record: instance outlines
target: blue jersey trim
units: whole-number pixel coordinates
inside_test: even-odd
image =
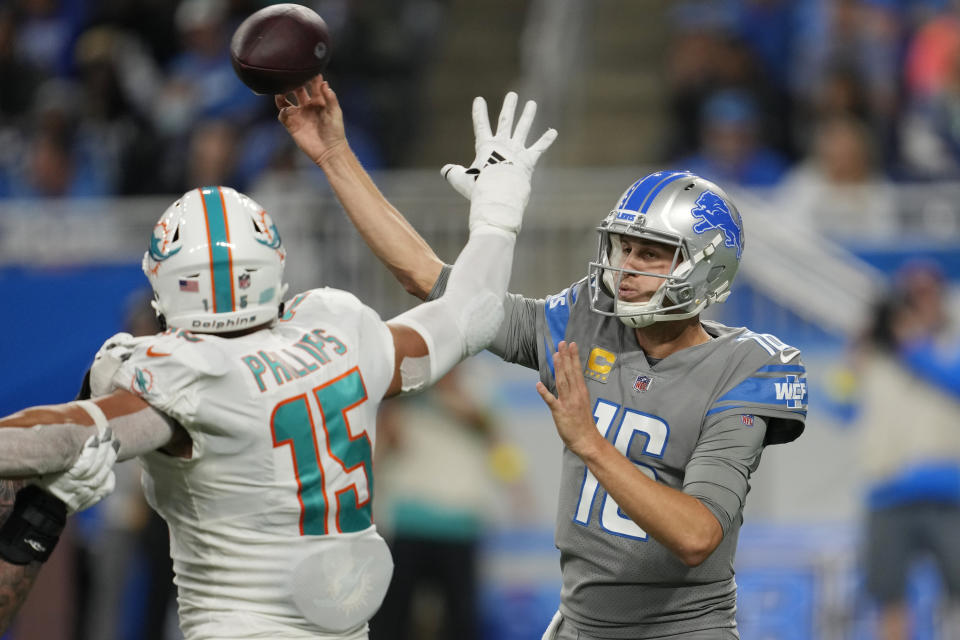
[[[788,373],[783,378],[756,377],[748,377],[717,400],[718,403],[727,401],[750,402],[765,404],[780,404],[786,402],[804,402],[806,398],[806,376]],[[782,385],[796,385],[802,384],[803,394],[798,398],[792,396],[778,398],[778,387]],[[790,393],[796,393],[800,389],[790,388]],[[780,393],[787,391],[786,387],[781,387]],[[796,405],[788,408],[801,408]]]
[[[554,344],[564,339],[567,326],[569,322],[570,314],[570,310],[566,298],[567,290],[548,298],[545,303],[544,311],[550,338]]]
[[[806,370],[804,366],[800,365],[768,365],[757,369],[757,372],[781,372],[801,374],[805,374]]]

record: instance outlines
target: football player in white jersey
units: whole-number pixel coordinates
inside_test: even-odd
[[[803,432],[806,413],[806,377],[799,351],[772,336],[701,319],[703,309],[728,298],[744,246],[743,223],[735,206],[721,188],[697,175],[678,171],[653,173],[630,184],[598,227],[599,248],[585,278],[543,300],[507,294],[504,321],[489,349],[504,359],[539,371],[539,391],[551,410],[564,446],[555,540],[561,552],[562,593],[560,609],[544,637],[550,640],[667,638],[689,640],[737,639],[734,557],[749,482],[766,445],[790,442]],[[287,127],[299,146],[323,167],[365,241],[412,294],[428,299],[444,290],[448,269],[371,186],[346,149],[337,105],[330,100],[328,108],[317,107],[312,127]],[[482,99],[475,100],[473,116],[478,152],[471,168],[449,165],[442,170],[447,180],[466,198],[476,197],[476,174],[505,162],[525,164],[525,138],[511,131],[516,96],[505,101],[496,133],[491,132]],[[519,121],[532,117],[534,106],[528,105]]]
[[[102,346],[89,375],[94,400],[26,410],[6,419],[3,425],[33,428],[0,429],[0,477],[49,472],[68,467],[93,425],[112,428],[120,442],[119,459],[141,456],[145,497],[169,523],[181,628],[187,640],[214,638],[367,638],[367,622],[383,599],[393,569],[390,554],[371,519],[374,480],[372,458],[376,412],[381,398],[431,385],[460,360],[485,348],[500,325],[515,241],[529,195],[532,165],[556,134],[551,130],[530,149],[525,163],[491,165],[479,173],[470,213],[470,238],[454,264],[445,295],[385,322],[349,292],[323,288],[300,293],[284,304],[284,248],[276,225],[260,204],[228,187],[205,187],[189,191],[169,207],[155,227],[142,264],[155,293],[155,306],[167,328],[163,333],[138,339],[120,333]],[[325,97],[319,80],[297,92],[298,106],[276,97],[287,125],[305,118],[303,107]]]

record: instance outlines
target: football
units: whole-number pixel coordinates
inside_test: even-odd
[[[332,47],[326,23],[318,14],[309,8],[298,4],[285,3],[269,6],[254,13],[242,22],[233,35],[230,48],[232,64],[239,78],[257,94],[285,94],[299,87],[324,70],[331,57]]]

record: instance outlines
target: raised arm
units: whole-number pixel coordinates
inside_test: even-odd
[[[453,265],[445,292],[437,299],[411,309],[388,323],[394,334],[396,365],[394,380],[388,394],[402,390],[416,390],[436,382],[461,360],[487,347],[496,336],[504,316],[504,300],[509,282],[515,244],[530,193],[533,163],[498,162],[485,164],[477,170],[476,180],[471,179],[471,198],[468,242]],[[506,121],[502,112],[499,129],[513,132],[513,109],[505,107]],[[525,111],[514,134],[523,139],[532,120]],[[557,133],[551,132],[545,148]]]
[[[385,199],[350,149],[344,132],[343,117],[334,91],[319,75],[307,87],[296,90],[296,106],[282,96],[274,97],[280,113],[278,117],[301,150],[325,172],[348,217],[371,249],[408,291],[421,299],[426,299],[443,269],[443,262],[396,208]],[[558,133],[550,128],[528,147],[526,143],[536,112],[536,103],[528,100],[514,129],[513,123],[518,96],[511,92],[505,97],[495,133],[491,132],[486,103],[480,96],[473,101],[472,111],[476,156],[469,168],[451,164],[444,166],[441,173],[459,193],[470,200],[481,169],[496,164],[513,164],[529,180],[539,156],[551,145]]]
[[[297,106],[292,104],[283,96],[274,97],[279,111],[278,117],[298,146],[312,161],[322,168],[350,220],[374,253],[410,293],[422,299],[426,299],[444,264],[433,250],[395,207],[383,196],[350,148],[344,132],[343,117],[336,95],[322,76],[317,76],[307,86],[296,91]]]

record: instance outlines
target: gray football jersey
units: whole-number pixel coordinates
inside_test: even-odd
[[[735,585],[733,563],[750,474],[756,469],[764,444],[790,442],[802,433],[806,412],[806,375],[798,351],[772,336],[707,321],[702,322],[712,341],[677,352],[651,365],[637,344],[634,332],[618,319],[591,312],[585,279],[543,301],[508,295],[506,319],[491,349],[506,359],[538,370],[545,385],[556,394],[552,357],[560,340],[577,342],[599,431],[648,476],[700,499],[716,516],[725,532],[721,544],[708,559],[695,569],[687,566],[623,514],[578,457],[564,448],[555,540],[561,552],[562,581],[561,612],[587,635],[605,638],[655,638],[719,628],[735,637]],[[613,301],[608,297],[599,303],[612,310]]]

